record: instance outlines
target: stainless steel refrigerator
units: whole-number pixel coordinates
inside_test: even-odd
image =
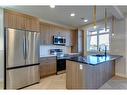
[[[5,80],[6,80],[5,84],[5,88],[8,89],[17,89],[25,87],[39,82],[40,79],[39,74],[39,63],[38,59],[39,55],[39,33],[30,31],[20,30],[16,29],[6,28],[5,31],[5,64],[6,62],[5,70],[6,68],[5,76]]]

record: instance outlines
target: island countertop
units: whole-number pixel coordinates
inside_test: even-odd
[[[111,55],[101,56],[90,55],[86,56],[80,56],[68,58],[67,60],[72,61],[73,61],[84,64],[95,65],[100,64],[106,62],[115,60],[122,57],[123,56],[117,55]]]

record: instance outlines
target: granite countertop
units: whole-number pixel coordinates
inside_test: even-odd
[[[94,65],[95,65],[106,62],[110,61],[115,60],[122,57],[123,56],[116,55],[112,55],[102,56],[98,57],[100,56],[91,55],[87,55],[89,56],[82,56],[72,57],[66,60],[68,60],[73,61],[85,64]]]
[[[70,53],[66,54],[56,55],[50,55],[52,54],[40,56],[40,58],[39,59],[51,57],[56,57],[56,59],[69,59],[74,56],[78,56],[78,53]]]

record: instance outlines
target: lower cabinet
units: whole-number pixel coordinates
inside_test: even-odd
[[[66,88],[69,89],[97,89],[101,87],[101,86],[115,75],[115,61],[109,61],[99,64],[96,65],[82,64],[79,62],[70,61],[66,61]]]
[[[46,58],[41,58],[40,63],[40,78],[42,78],[46,76],[53,75],[51,74],[56,74],[56,57],[44,57]]]

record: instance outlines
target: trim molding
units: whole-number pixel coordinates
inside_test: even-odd
[[[127,75],[122,74],[118,73],[115,73],[115,75],[122,77],[127,78]]]
[[[62,27],[68,29],[76,29],[76,27],[73,27],[65,25],[58,23],[57,23],[50,21],[39,18],[40,23],[41,22],[45,22],[46,23],[51,24]]]

